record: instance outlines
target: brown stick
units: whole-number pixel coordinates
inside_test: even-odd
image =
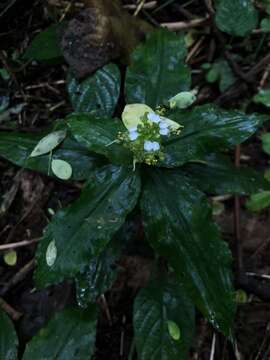
[[[209,16],[204,17],[206,18],[198,18],[193,20],[187,21],[173,22],[165,23],[161,23],[161,27],[165,27],[170,30],[177,31],[191,28],[203,26],[209,20]]]
[[[4,296],[7,292],[21,281],[26,277],[28,273],[32,271],[35,267],[35,260],[33,259],[25,265],[4,285],[0,292],[0,296]]]
[[[28,240],[24,240],[20,242],[11,243],[2,245],[0,245],[0,251],[4,251],[16,248],[27,246],[32,244],[35,243],[39,242],[42,239],[40,238],[35,238],[37,239]]]
[[[22,313],[21,313],[16,310],[5,301],[4,299],[0,298],[0,307],[15,321],[19,320],[22,315]]]
[[[237,276],[239,275],[243,268],[242,245],[241,242],[240,217],[240,201],[239,196],[235,196],[234,203],[234,220],[235,240],[236,260],[236,270]],[[235,151],[235,165],[238,169],[240,166],[241,149],[240,145],[237,145]]]

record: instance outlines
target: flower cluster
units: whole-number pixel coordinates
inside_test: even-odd
[[[159,114],[155,112],[150,108],[142,104],[130,104],[132,105],[127,105],[123,113],[123,121],[128,130],[127,132],[119,134],[118,139],[134,154],[134,164],[143,162],[149,165],[155,165],[160,160],[164,159],[164,149],[162,142],[163,137],[173,134],[179,134],[181,126],[177,123],[160,115],[162,112],[158,111]]]

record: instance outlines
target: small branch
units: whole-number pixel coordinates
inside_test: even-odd
[[[165,23],[161,23],[161,26],[166,28],[170,30],[176,31],[183,30],[191,28],[198,27],[202,26],[206,24],[210,18],[211,17],[207,16],[204,18],[198,18],[193,20],[187,21],[173,22]]]
[[[216,334],[214,333],[213,335],[211,347],[211,351],[209,360],[214,360],[215,355],[216,339]]]
[[[42,238],[35,238],[37,239],[28,240],[24,240],[20,242],[11,243],[2,245],[0,245],[0,251],[4,251],[16,248],[27,246],[32,244],[35,243],[39,242]]]
[[[234,220],[235,240],[236,260],[236,270],[237,276],[242,271],[243,267],[242,247],[241,240],[240,219],[240,200],[239,196],[235,196],[234,205]],[[238,169],[240,167],[241,149],[240,145],[237,145],[235,151],[235,165]]]
[[[157,1],[148,1],[150,2],[145,3],[142,8],[142,9],[149,10],[150,10],[156,7],[157,5]],[[122,7],[128,10],[136,10],[138,6],[139,5],[131,4],[127,4]]]
[[[35,268],[35,260],[33,259],[25,265],[4,285],[0,291],[0,296],[4,296],[8,291],[24,279],[28,274],[30,272]]]
[[[4,299],[0,298],[0,306],[12,319],[12,320],[16,321],[20,319],[22,315],[22,313],[21,313],[16,310],[5,301]]]

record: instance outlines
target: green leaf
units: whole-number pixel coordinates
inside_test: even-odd
[[[147,288],[141,290],[135,299],[134,310],[134,321],[135,341],[140,360],[183,360],[187,359],[187,353],[194,334],[195,322],[195,314],[194,307],[190,300],[185,294],[185,292],[179,280],[173,279],[157,279],[149,283]]]
[[[33,150],[30,155],[30,157],[34,157],[46,154],[52,151],[53,150],[65,139],[66,135],[66,130],[59,130],[48,134],[40,140]]]
[[[215,19],[217,27],[222,31],[234,36],[239,36],[244,37],[250,33],[254,29],[255,29],[258,23],[258,13],[255,8],[253,4],[252,0],[220,0],[217,6],[216,17]]]
[[[24,59],[34,59],[40,61],[52,60],[57,58],[62,57],[62,53],[60,47],[59,48],[58,34],[62,24],[53,24],[44,31],[43,31],[36,36],[26,51],[24,55]]]
[[[237,194],[250,194],[262,190],[270,189],[270,185],[263,177],[263,175],[252,169],[246,168],[237,168],[231,163],[230,159],[222,155],[212,154],[205,157],[205,162],[201,162],[187,163],[183,168],[184,173],[189,177],[192,184],[204,192],[218,194],[224,194],[228,193]]]
[[[65,310],[56,314],[49,322],[45,328],[41,329],[39,333],[27,344],[25,352],[23,356],[23,360],[31,360],[35,359],[42,360],[63,360],[72,359],[89,360],[95,349],[96,325],[96,307],[93,305],[85,311],[79,310],[74,308]]]
[[[182,91],[190,90],[190,71],[184,62],[187,53],[183,36],[164,30],[159,30],[150,34],[144,44],[140,46],[133,52],[131,64],[127,70],[125,88],[127,103],[144,103],[154,108],[159,105],[164,104],[173,96]]]
[[[270,206],[270,191],[265,191],[255,194],[253,194],[250,199],[246,204],[247,208],[252,211],[259,211],[266,208]]]
[[[264,89],[266,90],[261,90],[254,96],[253,101],[256,103],[263,104],[265,106],[270,108],[270,89]]]
[[[219,83],[219,88],[221,92],[223,92],[229,88],[236,80],[236,79],[232,70],[227,61],[223,59],[221,59],[216,61],[208,72],[206,76],[207,81],[210,83],[214,83],[218,81]]]
[[[87,307],[89,303],[95,302],[99,296],[103,294],[111,287],[113,283],[116,279],[117,273],[117,268],[116,261],[120,258],[122,247],[122,242],[118,238],[118,232],[112,241],[108,244],[103,252],[97,257],[93,258],[87,266],[84,272],[76,276],[76,287],[77,303],[82,307]]]
[[[53,159],[51,164],[52,172],[59,178],[63,180],[67,180],[71,178],[72,176],[72,169],[71,165],[67,162],[63,160],[59,159]]]
[[[177,170],[156,170],[149,171],[142,197],[141,206],[146,235],[150,243],[157,253],[166,258],[183,284],[187,292],[198,308],[212,324],[226,335],[230,336],[235,310],[231,277],[231,255],[227,245],[220,239],[216,225],[212,222],[211,209],[204,194],[191,185],[188,179]]]
[[[71,132],[77,141],[91,151],[108,157],[113,163],[120,164],[132,164],[132,154],[120,144],[117,143],[118,132],[125,132],[126,130],[121,120],[108,118],[99,118],[89,114],[75,114],[70,115],[68,118],[68,124]]]
[[[71,74],[68,78],[68,82],[67,87],[71,102],[73,107],[76,112],[80,112],[93,113],[102,116],[106,115],[108,116],[112,116],[118,101],[120,93],[121,78],[119,68],[114,64],[110,64],[105,66],[92,75],[80,82]]]
[[[264,32],[270,32],[270,19],[266,18],[265,18],[261,20],[260,27]]]
[[[216,150],[221,151],[225,148],[231,147],[244,141],[254,133],[262,122],[262,118],[256,114],[245,114],[239,111],[228,111],[222,110],[212,105],[202,105],[188,111],[177,111],[164,115],[184,126],[179,136],[173,136],[165,141],[165,160],[159,165],[170,167],[179,166],[189,161],[199,160],[204,159],[205,154]]]
[[[262,145],[263,149],[266,154],[270,155],[270,133],[266,133],[262,135]]]
[[[45,134],[37,135],[21,133],[5,132],[0,132],[0,156],[10,161],[16,165],[29,169],[48,174],[50,167],[50,157],[48,154],[33,158],[29,158],[30,153],[38,142]],[[103,160],[95,154],[91,153],[77,142],[69,137],[67,137],[64,141],[53,153],[52,159],[60,159],[68,161],[73,170],[72,179],[81,180],[87,178],[92,171],[102,164]]]
[[[0,325],[1,323],[0,330],[0,359],[3,360],[17,360],[17,353],[18,341],[16,333],[12,323],[8,316],[1,310],[0,311]]]
[[[127,167],[121,167],[109,165],[95,171],[90,177],[79,199],[70,206],[65,209],[59,210],[50,223],[47,228],[44,237],[39,246],[37,254],[37,259],[38,266],[35,275],[37,282],[40,287],[53,283],[59,282],[66,278],[71,278],[75,276],[80,272],[84,271],[92,259],[100,255],[114,235],[123,224],[128,213],[135,207],[140,191],[140,178],[138,173]],[[46,252],[52,241],[55,241],[57,256],[52,266],[48,266],[46,259]]]

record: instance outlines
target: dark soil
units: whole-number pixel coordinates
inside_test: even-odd
[[[72,109],[65,89],[65,83],[68,67],[64,62],[50,64],[24,61],[21,56],[37,32],[44,29],[53,22],[71,19],[82,7],[80,0],[69,7],[69,0],[27,1],[17,0],[0,19],[0,68],[6,69],[12,78],[7,82],[0,80],[0,97],[9,96],[11,106],[26,103],[21,113],[11,115],[8,121],[0,122],[0,130],[15,130],[37,132],[56,120],[65,117]],[[270,237],[269,232],[270,210],[255,215],[245,209],[245,198],[240,198],[240,229],[244,270],[251,277],[262,283],[263,295],[247,285],[248,293],[246,303],[239,304],[235,327],[238,350],[243,359],[270,359],[270,295],[268,289],[270,285]],[[198,103],[213,102],[225,107],[236,107],[250,111],[265,112],[265,109],[254,105],[250,100],[257,90],[261,82],[269,83],[269,78],[263,79],[267,63],[262,69],[256,70],[256,65],[269,53],[270,39],[268,35],[255,34],[244,40],[234,39],[230,42],[231,52],[238,55],[238,59],[233,68],[238,82],[223,93],[219,91],[218,84],[207,84],[201,65],[224,56],[229,39],[217,32],[211,21],[211,16],[202,26],[192,30],[194,42],[189,49],[188,63],[193,68],[193,86],[199,88]],[[19,169],[0,157],[0,194],[10,200],[2,215],[0,211],[0,244],[40,238],[51,216],[49,210],[64,206],[77,197],[80,191],[80,184],[57,181],[30,171]],[[33,276],[35,250],[38,245],[34,244],[18,249],[18,260],[16,265],[12,267],[6,265],[0,256],[0,295],[11,308],[10,314],[14,320],[20,341],[21,354],[26,343],[46,322],[54,312],[75,301],[73,284],[65,283],[40,291],[33,292]],[[132,308],[134,298],[139,288],[144,285],[151,267],[151,256],[142,256],[140,251],[134,247],[130,253],[124,253],[121,262],[122,271],[113,287],[100,302],[100,311],[94,360],[130,360],[136,358],[132,345]],[[173,1],[155,13],[151,10],[142,10],[139,16],[154,26],[164,22],[187,21],[197,17],[204,17],[211,12],[206,5],[209,1]],[[197,333],[189,359],[209,360],[213,339],[213,329],[197,314]],[[269,160],[262,150],[258,134],[241,148],[241,166],[251,165],[263,172]],[[219,200],[225,204],[225,211],[216,218],[224,237],[229,243],[236,260],[238,256],[235,251],[234,198]],[[221,335],[216,335],[216,359],[240,359],[234,349]],[[239,72],[248,72],[253,70],[253,82],[247,81],[239,76]],[[122,0],[123,5],[132,4],[131,0]],[[15,283],[11,282],[19,275],[19,279]]]

